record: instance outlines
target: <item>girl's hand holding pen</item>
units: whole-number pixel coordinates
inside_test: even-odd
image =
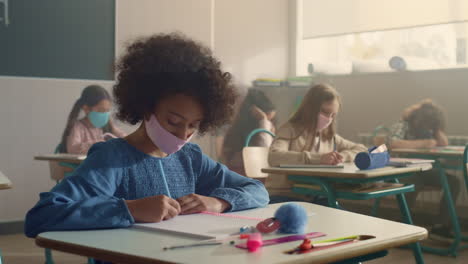
[[[158,222],[170,219],[180,214],[181,210],[180,204],[175,200],[167,196],[163,195],[155,195],[157,196],[152,196],[134,200],[124,200],[131,214],[136,222],[147,222],[145,223]]]
[[[337,152],[335,151],[333,152],[327,153],[322,155],[321,157],[320,164],[329,165],[335,165],[343,162],[343,156]]]

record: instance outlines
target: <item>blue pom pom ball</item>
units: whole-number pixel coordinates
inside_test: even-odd
[[[278,231],[281,233],[294,234],[304,234],[308,222],[308,218],[307,211],[301,206],[295,203],[289,203],[283,205],[277,209],[275,213],[275,217],[280,223],[280,227]]]

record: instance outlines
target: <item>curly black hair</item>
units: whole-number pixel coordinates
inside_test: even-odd
[[[220,127],[230,121],[234,110],[234,106],[238,95],[232,83],[231,74],[221,71],[221,63],[214,57],[209,49],[198,42],[194,41],[179,33],[159,34],[136,40],[127,47],[126,52],[117,63],[115,69],[118,74],[116,83],[113,88],[114,95],[118,109],[117,117],[121,120],[134,125],[143,120],[147,114],[152,113],[159,102],[168,96],[182,94],[195,98],[203,108],[204,117],[199,126],[199,133],[203,133]]]
[[[403,115],[403,119],[409,123],[409,127],[411,131],[416,132],[425,129],[429,129],[434,131],[438,130],[445,131],[446,125],[446,120],[445,113],[442,107],[436,104],[430,99],[425,99],[420,102],[409,107],[404,111]]]

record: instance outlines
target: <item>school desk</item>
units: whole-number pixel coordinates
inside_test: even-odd
[[[329,207],[340,208],[337,199],[363,200],[380,198],[385,196],[396,195],[402,216],[406,223],[413,224],[404,194],[406,192],[414,191],[414,185],[405,185],[399,184],[398,178],[410,176],[421,171],[431,169],[430,165],[399,168],[391,167],[387,167],[369,170],[360,170],[352,163],[345,163],[343,168],[282,168],[274,167],[261,169],[263,172],[273,174],[269,176],[274,178],[274,174],[288,175],[288,179],[294,183],[292,191],[299,194],[306,195],[320,195],[328,198]],[[369,184],[381,181],[390,182],[390,187],[385,187],[360,191],[356,191],[352,189],[340,189],[349,184]],[[412,245],[415,258],[417,263],[424,263],[420,245],[417,243]],[[378,202],[372,211],[375,212],[378,205]]]
[[[71,175],[73,171],[77,167],[86,159],[86,155],[73,154],[59,153],[54,154],[40,155],[34,157],[35,160],[48,161],[49,165],[50,173],[50,177],[58,183],[65,177]]]
[[[468,245],[460,245],[462,241],[468,241],[468,237],[462,235],[458,217],[455,207],[455,202],[452,198],[449,184],[448,183],[446,175],[446,170],[463,171],[467,163],[467,152],[465,147],[461,146],[450,146],[446,147],[441,147],[430,149],[392,149],[391,153],[407,157],[414,158],[431,159],[435,160],[434,168],[438,170],[441,183],[444,192],[445,200],[449,209],[451,221],[455,236],[452,242],[448,248],[436,248],[423,246],[423,250],[429,252],[441,255],[448,255],[457,256],[458,250],[468,248]],[[468,189],[468,177],[465,171],[464,173],[464,180],[467,191]]]
[[[47,161],[64,162],[68,163],[79,164],[83,162],[86,158],[86,155],[75,154],[59,153],[55,153],[57,154],[52,154],[40,155],[34,156],[34,159],[37,160]]]
[[[1,172],[0,173],[0,190],[7,189],[8,189],[12,188],[12,184],[10,180]]]
[[[387,249],[417,242],[427,238],[427,230],[420,227],[386,220],[308,203],[299,203],[309,212],[308,232],[316,231],[324,233],[328,236],[317,238],[316,240],[354,235],[370,235],[376,237],[371,239],[344,245],[315,252],[298,255],[289,255],[282,252],[295,248],[301,241],[278,244],[260,248],[257,252],[251,253],[228,244],[170,250],[164,251],[162,247],[190,243],[200,239],[184,235],[168,232],[133,228],[98,230],[46,232],[39,234],[35,241],[38,246],[112,262],[121,263],[220,263],[224,264],[257,263],[325,263],[336,262],[378,252],[385,252]],[[242,215],[254,217],[259,214],[260,210],[267,210],[269,215],[273,216],[275,211],[282,204],[274,204],[267,207],[245,211]],[[264,239],[270,238],[264,235]]]

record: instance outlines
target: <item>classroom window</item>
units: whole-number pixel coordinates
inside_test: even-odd
[[[362,72],[388,72],[400,70],[409,70],[413,71],[451,68],[467,66],[467,46],[468,22],[454,23],[414,27],[410,28],[341,35],[300,40],[297,59],[297,75],[306,75],[312,72],[330,74],[348,74]]]

